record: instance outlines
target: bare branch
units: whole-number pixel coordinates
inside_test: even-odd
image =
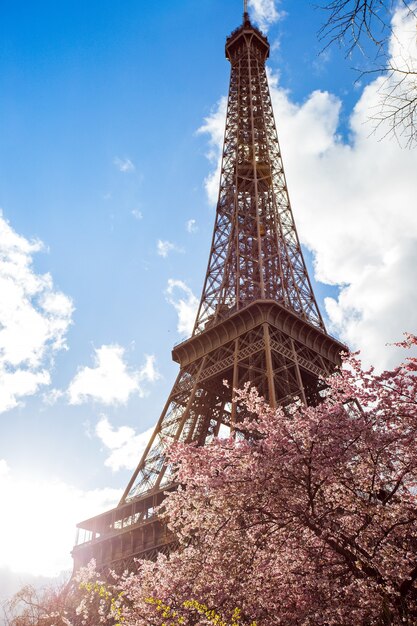
[[[417,26],[417,14],[415,4],[405,0],[400,0],[397,5],[391,0],[332,0],[319,7],[329,15],[319,32],[319,38],[326,42],[325,48],[336,42],[340,45],[346,45],[346,56],[350,56],[355,48],[363,50],[363,43],[370,41],[376,49],[376,57],[372,62],[376,65],[373,69],[362,72],[362,76],[373,73],[381,76],[378,92],[379,101],[370,117],[373,124],[373,132],[380,133],[381,140],[392,135],[400,145],[410,147],[417,145],[417,78],[416,35],[415,28],[408,33],[408,41],[402,41],[404,33],[393,28],[392,9],[402,5],[403,9],[402,21],[409,19]]]

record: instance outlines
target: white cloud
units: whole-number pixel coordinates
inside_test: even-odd
[[[137,220],[139,221],[143,219],[143,215],[141,211],[137,209],[133,209],[131,212],[132,216]]]
[[[51,406],[55,404],[61,397],[65,396],[65,392],[59,389],[53,388],[43,394],[43,402],[46,404]]]
[[[222,97],[217,104],[208,117],[204,118],[204,123],[197,131],[198,134],[208,133],[209,137],[209,149],[206,156],[215,168],[205,179],[205,187],[210,203],[215,204],[218,198],[221,167],[221,160],[225,127],[225,123],[227,107],[227,97]]]
[[[379,102],[381,85],[387,86],[383,78],[377,79],[363,90],[350,117],[350,137],[347,143],[338,134],[341,106],[340,99],[327,92],[314,91],[302,104],[293,102],[288,92],[280,87],[274,75],[270,77],[271,93],[295,218],[302,241],[314,253],[316,277],[323,282],[342,287],[338,298],[325,300],[330,322],[330,331],[338,335],[354,349],[360,347],[366,360],[383,367],[392,364],[395,358],[394,351],[383,346],[401,339],[403,331],[415,331],[417,327],[416,291],[417,243],[417,212],[414,205],[417,192],[417,151],[401,149],[396,141],[385,138],[382,142],[378,139],[386,133],[387,126],[382,124],[377,135],[372,134],[372,125],[368,122]],[[220,130],[224,125],[224,100],[207,120],[201,130],[209,133],[211,154],[220,154],[222,139]],[[406,48],[410,52],[409,33],[414,33],[413,48],[416,57],[415,20],[407,20],[398,11],[394,17],[396,47],[404,32],[408,36]],[[208,198],[215,201],[211,176],[207,183]]]
[[[160,375],[156,367],[156,360],[154,355],[145,355],[145,361],[144,365],[140,368],[139,373],[139,380],[145,382],[154,382],[160,379]]]
[[[118,168],[120,172],[127,173],[129,173],[135,171],[135,166],[132,161],[128,158],[124,157],[126,158],[115,157],[113,161],[114,165]]]
[[[154,429],[154,426],[141,433],[137,434],[133,428],[126,426],[122,426],[118,428],[113,427],[106,416],[102,416],[96,426],[96,434],[110,453],[105,461],[105,465],[109,467],[114,471],[122,469],[127,469],[132,470],[137,466]]]
[[[156,381],[159,377],[155,364],[155,357],[151,355],[146,355],[144,366],[136,370],[128,366],[124,360],[125,348],[117,345],[104,345],[94,351],[94,367],[82,367],[71,382],[67,391],[70,404],[80,404],[89,400],[93,400],[107,405],[120,404],[126,404],[132,394],[137,394],[142,397],[146,394],[143,383]]]
[[[181,334],[186,336],[191,334],[193,329],[199,302],[198,300],[186,283],[180,280],[170,279],[169,278],[166,293],[167,301],[174,306],[177,312],[178,316],[177,331]]]
[[[10,567],[13,571],[29,573],[35,575],[54,576],[64,570],[72,570],[72,563],[70,552],[74,544],[76,523],[111,508],[116,505],[121,496],[121,491],[109,488],[84,491],[60,480],[36,479],[29,475],[24,476],[14,474],[13,468],[9,469],[5,460],[0,462],[0,490],[3,502],[7,502],[8,509],[12,514],[0,515],[0,536],[1,540],[0,566]]]
[[[72,301],[64,294],[54,290],[51,274],[37,274],[32,267],[33,254],[43,250],[43,244],[36,240],[30,241],[16,233],[5,219],[0,211],[0,406],[0,413],[18,405],[23,397],[35,394],[39,387],[50,384],[50,372],[54,355],[58,351],[66,348],[65,339],[71,320],[73,309]]]
[[[162,257],[165,258],[167,257],[169,253],[173,251],[178,252],[183,252],[183,249],[179,247],[175,244],[169,241],[165,240],[158,240],[157,243],[157,254]]]
[[[262,31],[267,32],[270,26],[286,15],[284,11],[278,11],[277,6],[280,2],[276,0],[249,0],[248,5],[249,6],[252,19],[257,23]]]
[[[191,234],[195,234],[198,230],[198,227],[195,219],[191,219],[186,222],[186,228],[187,232]]]

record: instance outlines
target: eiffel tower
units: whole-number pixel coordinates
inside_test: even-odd
[[[169,467],[164,464],[166,448],[174,441],[193,442],[203,445],[218,434],[220,427],[239,428],[239,407],[231,401],[234,388],[240,388],[247,382],[256,387],[272,406],[302,402],[313,405],[319,402],[324,380],[340,362],[340,352],[346,348],[327,333],[310,283],[291,208],[276,129],[265,67],[270,48],[266,37],[251,23],[245,3],[243,22],[226,40],[226,56],[231,65],[231,72],[218,202],[206,276],[192,336],[173,348],[172,357],[180,366],[180,371],[145,451],[119,503],[114,509],[78,524],[78,541],[73,550],[74,569],[86,564],[94,557],[99,568],[131,567],[134,558],[154,558],[159,551],[169,551],[173,538],[154,512],[166,493],[174,487]]]

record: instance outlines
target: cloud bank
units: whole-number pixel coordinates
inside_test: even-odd
[[[16,407],[24,397],[35,394],[41,387],[50,383],[54,355],[59,351],[66,348],[66,334],[71,323],[73,308],[71,299],[63,293],[55,289],[50,274],[37,274],[33,267],[33,255],[43,250],[42,242],[35,240],[30,241],[15,232],[0,212],[0,402],[0,413]]]

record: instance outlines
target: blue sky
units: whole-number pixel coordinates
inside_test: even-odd
[[[241,0],[186,0],[166,2],[55,1],[0,3],[0,206],[3,212],[0,234],[0,278],[4,278],[3,305],[0,309],[0,329],[10,330],[8,338],[0,331],[0,371],[10,386],[0,391],[0,490],[20,518],[19,524],[7,522],[0,535],[0,567],[49,576],[68,566],[73,523],[115,503],[148,436],[142,436],[156,421],[178,370],[169,358],[172,345],[184,336],[202,287],[214,218],[213,195],[218,183],[215,173],[224,121],[224,98],[228,89],[229,67],[224,57],[224,38],[241,22]],[[413,269],[416,259],[415,174],[417,155],[389,140],[378,142],[366,120],[378,98],[374,76],[355,84],[357,66],[367,67],[369,62],[358,54],[346,61],[343,50],[333,47],[320,55],[323,45],[316,37],[324,16],[306,0],[252,0],[250,12],[267,31],[272,47],[269,65],[273,100],[295,217],[312,272],[321,280],[314,287],[331,331],[373,360],[393,361],[383,344],[400,338],[403,330],[415,331]],[[29,504],[35,508],[38,552],[17,537]],[[398,40],[406,41],[413,25],[396,12]],[[13,353],[8,341],[19,345],[20,357]],[[48,508],[52,498],[61,515]]]

